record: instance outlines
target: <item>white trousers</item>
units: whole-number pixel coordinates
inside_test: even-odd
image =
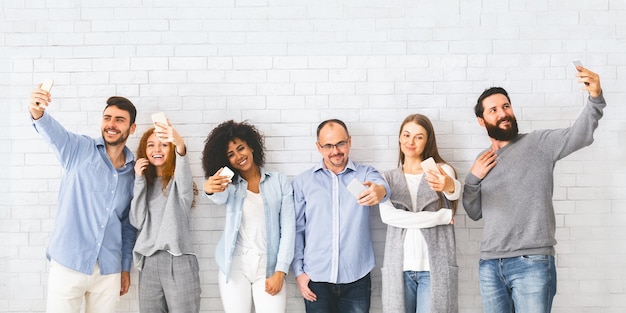
[[[225,313],[250,313],[254,301],[255,313],[278,313],[285,312],[286,306],[286,283],[284,283],[280,292],[273,296],[265,292],[266,268],[266,257],[253,252],[248,251],[243,253],[243,255],[234,255],[232,260],[229,280],[226,283],[226,277],[220,270],[218,276],[220,293]]]
[[[121,273],[105,275],[101,275],[99,266],[96,264],[93,274],[89,275],[69,269],[52,260],[51,262],[48,279],[47,313],[76,313],[81,312],[81,307],[84,299],[85,313],[102,312],[115,312],[120,297],[121,279]]]

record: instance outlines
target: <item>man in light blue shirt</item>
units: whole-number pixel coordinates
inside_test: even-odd
[[[92,138],[69,132],[49,114],[44,114],[51,100],[50,92],[39,88],[32,91],[29,103],[29,110],[34,128],[52,148],[64,171],[59,190],[57,214],[46,255],[51,262],[48,281],[47,312],[79,312],[84,301],[85,312],[114,312],[120,296],[128,292],[130,284],[130,270],[136,230],[131,226],[128,217],[134,182],[134,156],[126,146],[127,137],[135,131],[136,108],[128,99],[121,97],[109,97],[103,113],[101,128],[102,138]]]
[[[359,164],[348,159],[351,141],[346,125],[341,120],[333,119],[322,122],[317,129],[317,148],[324,160],[319,164],[297,176],[293,182],[296,217],[296,242],[294,258],[292,266],[300,291],[304,299],[307,313],[320,312],[362,313],[369,312],[371,293],[371,281],[369,273],[376,264],[370,232],[370,207],[388,199],[389,195],[389,187],[377,170],[370,166]],[[346,188],[354,178],[368,187],[356,197]]]

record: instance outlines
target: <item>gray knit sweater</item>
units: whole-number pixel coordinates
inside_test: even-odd
[[[480,259],[494,259],[536,254],[545,255],[554,255],[555,235],[555,218],[552,200],[553,194],[553,174],[555,162],[593,142],[593,134],[603,113],[606,104],[602,94],[597,99],[589,97],[587,103],[576,121],[568,128],[549,130],[537,130],[527,134],[520,134],[511,142],[497,151],[497,165],[481,180],[471,173],[466,176],[463,198],[463,205],[469,217],[474,220],[484,219],[483,236]]]
[[[194,254],[190,233],[189,214],[194,195],[192,176],[187,156],[181,156],[176,153],[176,164],[174,176],[164,192],[160,178],[156,180],[153,186],[148,187],[144,176],[135,176],[134,194],[129,215],[131,224],[139,230],[133,253],[134,264],[140,271],[143,266],[143,258],[149,256],[160,250],[168,251],[174,255],[189,254]]]

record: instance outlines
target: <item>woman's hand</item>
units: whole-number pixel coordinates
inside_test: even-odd
[[[177,153],[182,156],[186,154],[186,150],[184,140],[168,120],[168,125],[160,123],[155,123],[155,128],[154,132],[159,140],[159,141],[164,142],[170,142],[174,144],[176,148]]]
[[[224,168],[220,168],[213,176],[211,176],[205,181],[203,189],[208,194],[212,194],[218,192],[222,192],[226,190],[228,186],[231,181],[228,176],[222,176],[221,174]]]
[[[143,174],[144,170],[148,167],[149,163],[148,159],[146,158],[140,158],[136,160],[134,168],[136,177],[137,176],[143,176]]]
[[[434,170],[429,170],[426,177],[428,183],[432,190],[439,192],[454,193],[455,189],[454,179],[448,175],[441,167],[439,164],[437,164],[438,172],[432,171]]]
[[[273,296],[277,294],[281,291],[283,286],[285,273],[280,271],[276,271],[272,276],[266,279],[265,286],[265,291],[269,294]]]

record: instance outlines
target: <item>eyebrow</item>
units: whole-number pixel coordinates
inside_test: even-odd
[[[122,119],[126,120],[126,117],[122,116],[115,116],[108,114],[104,114],[103,117],[113,118],[118,119]]]
[[[407,130],[404,130],[401,132],[406,133],[413,134],[412,132]],[[418,135],[425,135],[425,134],[421,132],[418,132],[414,134]]]
[[[226,154],[227,152],[227,154],[233,152],[235,152],[233,151],[237,149],[242,146],[244,145],[241,143],[239,145],[235,146],[233,150],[227,150]]]
[[[348,142],[348,139],[343,139],[339,141],[334,144],[334,145],[338,144],[342,142]],[[321,144],[318,140],[318,143],[322,146],[329,144],[331,143]],[[333,145],[332,143],[331,145]]]

